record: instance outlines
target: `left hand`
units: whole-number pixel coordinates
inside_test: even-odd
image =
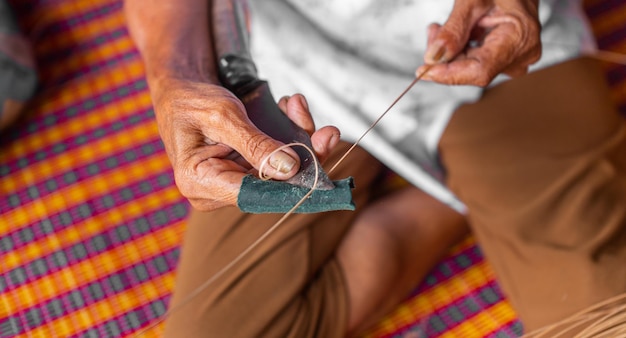
[[[425,54],[425,63],[432,66],[423,79],[445,84],[486,86],[501,72],[513,77],[521,76],[528,72],[528,66],[537,61],[541,55],[540,24],[538,18],[538,0],[456,0],[452,12],[444,25],[431,24],[428,33],[428,47]],[[426,66],[422,66],[415,72],[419,75],[424,71]]]

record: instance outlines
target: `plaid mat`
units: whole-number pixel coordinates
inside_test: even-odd
[[[125,28],[121,0],[72,1],[68,0],[12,0],[12,4],[26,33],[34,41],[42,88],[24,118],[0,139],[0,337],[109,337],[130,336],[165,312],[173,285],[174,274],[188,205],[175,188],[170,166],[159,139],[141,62]],[[471,238],[454,249],[407,301],[369,333],[367,337],[513,337],[523,332],[521,325],[501,293],[490,269]],[[586,3],[602,48],[626,52],[626,4],[616,0],[594,0]],[[606,65],[616,101],[626,111],[626,68]],[[158,336],[162,328],[158,327],[145,336]]]

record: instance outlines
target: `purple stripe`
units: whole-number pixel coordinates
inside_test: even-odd
[[[58,21],[48,22],[41,36],[43,40],[51,39],[50,35],[63,33],[95,19],[97,19],[112,12],[122,10],[123,5],[123,1],[115,1],[91,9],[86,11],[77,13],[72,16],[61,18]],[[62,2],[67,2],[66,0],[56,1],[30,1],[10,0],[17,16],[21,18],[24,23],[30,23],[40,15],[42,11],[47,11],[49,7],[57,5]],[[35,24],[40,24],[40,22],[35,22]],[[27,28],[32,30],[32,27]]]
[[[504,324],[496,330],[490,334],[485,337],[487,338],[501,338],[503,334],[507,337],[521,337],[523,334],[523,325],[520,320],[516,319]]]
[[[124,292],[138,285],[166,274],[174,270],[179,256],[179,248],[174,248],[150,257],[147,257],[141,262],[117,271],[115,273],[103,276],[94,281],[65,293],[60,294],[53,298],[17,312],[9,315],[0,319],[0,326],[11,320],[21,322],[20,326],[30,330],[67,315],[75,311],[87,308],[91,305]],[[34,311],[40,312],[45,319],[34,325],[29,325],[21,318],[27,318],[26,314]],[[147,272],[146,266],[150,266],[161,263],[156,262],[158,261],[167,263],[167,269],[152,269],[139,280],[137,272],[137,268]],[[115,282],[110,281],[112,277],[116,278]],[[117,283],[114,287],[112,283]]]
[[[52,33],[61,35],[71,30],[79,29],[79,26],[89,23],[91,21],[99,19],[105,16],[110,15],[123,9],[123,1],[114,1],[91,9],[86,11],[77,13],[73,16],[67,17],[55,22],[51,30]],[[54,37],[46,37],[50,39]]]
[[[51,70],[47,72],[45,71],[40,71],[40,78],[42,85],[46,88],[62,87],[72,80],[79,78],[83,78],[99,71],[111,71],[111,68],[119,65],[125,62],[129,62],[133,60],[140,60],[140,55],[136,49],[132,48],[131,50],[105,59],[94,63],[82,63],[82,67],[77,68],[60,75],[56,79],[50,75],[52,68],[60,66],[58,65],[44,63],[44,69]]]
[[[453,256],[447,258],[437,265],[429,274],[420,285],[412,294],[412,296],[422,293],[444,282],[453,278],[457,275],[471,268],[484,260],[482,252],[478,246],[474,245]]]
[[[53,176],[17,191],[11,192],[4,196],[0,201],[0,212],[4,213],[21,206],[49,195],[54,192],[95,176],[105,174],[122,166],[130,164],[150,157],[160,153],[164,150],[163,144],[158,137],[141,144],[139,144],[131,148],[121,149],[118,153],[86,163],[79,167],[75,167],[65,172],[60,172]]]
[[[127,28],[121,25],[119,28],[109,31],[107,31],[81,44],[68,46],[62,49],[60,48],[52,49],[46,54],[41,54],[40,57],[42,61],[48,64],[58,64],[68,58],[79,53],[87,52],[102,45],[107,44],[128,36]]]
[[[626,32],[626,26],[623,25],[619,27],[613,27],[613,29],[608,33],[600,36],[596,36],[596,40],[599,48],[603,50],[611,50],[613,46],[618,46],[624,43],[624,39]]]
[[[399,328],[392,336],[397,337],[410,332],[418,333],[426,337],[437,337],[453,329],[472,317],[489,308],[504,299],[499,287],[495,281],[493,281],[481,287],[473,290],[464,296],[422,318],[417,322]]]
[[[621,67],[616,67],[607,72],[606,75],[609,84],[612,88],[616,88],[626,80],[626,66],[619,66]]]
[[[623,0],[604,0],[602,1],[598,1],[597,3],[585,6],[585,11],[591,20],[597,19],[597,17],[614,10],[617,8],[622,7],[624,3]]]
[[[101,324],[95,326],[87,330],[77,333],[69,338],[75,338],[84,337],[90,334],[100,337],[114,337],[130,335],[134,333],[138,333],[143,327],[146,327],[163,314],[159,313],[160,315],[155,314],[153,308],[157,306],[161,307],[165,304],[169,303],[171,294],[156,299],[146,304],[137,307],[121,315],[119,315]],[[129,324],[128,319],[132,315],[135,319],[132,324]],[[115,333],[110,329],[115,327]],[[140,326],[131,327],[131,325],[138,325]]]
[[[5,163],[0,164],[0,178],[12,175],[27,167],[43,161],[47,161],[48,158],[82,147],[92,142],[112,137],[112,135],[134,127],[147,121],[153,121],[155,115],[151,107],[144,110],[113,121],[105,124],[99,125],[90,129],[83,130],[82,133],[63,139],[55,143],[46,144],[32,152],[16,158],[7,158]]]
[[[483,310],[504,299],[500,292],[494,292],[499,289],[495,281],[492,281],[480,288],[474,290],[469,294],[459,299],[436,311],[450,327],[454,326],[479,313]],[[482,291],[486,291],[498,295],[497,299],[495,299],[488,301],[479,296]],[[450,309],[458,309],[462,316],[457,318],[450,314]],[[469,298],[479,306],[473,308],[466,304]]]
[[[0,134],[0,141],[13,142],[29,135],[39,133],[40,131],[75,118],[98,107],[106,105],[139,93],[144,93],[147,89],[147,84],[144,77],[133,79],[127,82],[100,93],[94,93],[90,96],[82,100],[74,102],[70,105],[57,108],[57,110],[46,112],[44,116],[36,117],[24,127],[10,129],[6,134]]]
[[[149,233],[157,231],[174,223],[184,220],[187,216],[188,210],[186,202],[181,200],[164,206],[159,210],[141,216],[132,220],[128,220],[101,233],[92,236],[36,259],[2,274],[2,281],[5,291],[12,290],[36,281],[46,276],[88,260],[96,256],[137,240]],[[99,250],[93,246],[96,239],[101,241],[104,245]],[[126,233],[127,238],[121,240],[116,233],[122,230]],[[155,268],[151,268],[147,270],[151,274],[161,273]],[[167,222],[159,221],[164,212],[167,216]],[[16,279],[18,275],[22,277]]]
[[[12,241],[12,247],[0,247],[0,253],[6,253],[20,248],[28,244],[46,237],[52,232],[59,231],[80,222],[83,222],[106,212],[113,208],[132,200],[141,198],[156,193],[174,185],[174,181],[172,173],[168,170],[160,173],[156,173],[151,176],[111,192],[98,196],[94,196],[90,199],[83,201],[79,204],[63,210],[48,217],[4,235]],[[42,225],[45,221],[50,230],[44,231]],[[27,232],[28,236],[23,235]]]

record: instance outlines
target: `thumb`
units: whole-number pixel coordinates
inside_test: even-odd
[[[299,168],[299,157],[295,151],[288,147],[284,147],[283,143],[273,139],[252,125],[250,125],[246,130],[238,135],[232,146],[241,155],[254,167],[260,171],[261,176],[268,177],[280,180],[285,180],[295,175]]]
[[[426,64],[446,63],[456,57],[466,46],[472,31],[476,24],[489,10],[489,6],[479,6],[473,1],[456,1],[449,17],[444,26],[434,25],[430,25],[428,35],[428,46],[424,56],[424,60]]]

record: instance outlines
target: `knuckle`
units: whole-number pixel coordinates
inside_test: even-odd
[[[267,156],[267,154],[269,149],[268,140],[266,136],[262,134],[251,135],[246,141],[245,144],[245,150],[250,157],[259,161],[263,160],[263,157]]]
[[[484,87],[488,86],[493,78],[492,76],[488,75],[480,75],[475,81],[476,85],[480,87]]]
[[[188,175],[182,174],[179,173],[175,171],[175,176],[174,174],[175,182],[175,183],[180,193],[186,198],[190,199],[194,197],[194,182],[188,178]]]

